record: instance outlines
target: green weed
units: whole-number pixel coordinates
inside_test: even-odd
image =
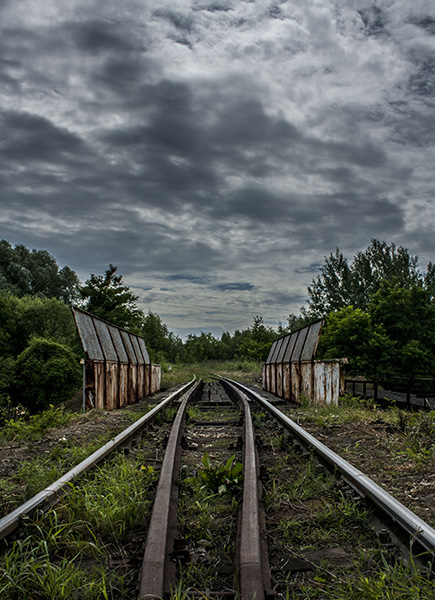
[[[212,467],[208,451],[203,455],[202,462],[202,468],[198,470],[194,476],[189,478],[185,479],[185,484],[189,485],[193,488],[204,488],[213,494],[217,494],[221,495],[227,492],[239,492],[243,477],[242,473],[243,465],[235,462],[235,455],[232,456],[223,464]]]

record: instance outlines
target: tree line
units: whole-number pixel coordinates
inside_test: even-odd
[[[326,258],[319,274],[308,288],[308,308],[302,308],[299,315],[290,315],[290,321],[294,324],[302,324],[316,318],[326,317],[326,325],[323,331],[317,353],[317,358],[334,358],[345,357],[349,359],[348,373],[380,381],[403,378],[410,382],[417,377],[433,376],[435,368],[435,267],[430,261],[425,271],[420,270],[417,256],[411,256],[406,248],[374,239],[365,251],[358,252],[350,262],[338,248]]]
[[[30,250],[23,245],[12,246],[4,239],[0,243],[0,413],[10,401],[35,411],[68,399],[81,385],[81,369],[79,362],[83,354],[70,307],[73,303],[101,318],[144,337],[151,359],[155,363],[194,362],[206,360],[222,360],[263,361],[267,355],[271,342],[283,332],[282,328],[276,331],[264,324],[262,317],[254,317],[252,326],[231,334],[225,331],[219,340],[209,333],[190,334],[185,341],[171,331],[155,312],[144,313],[137,305],[138,297],[133,294],[113,264],[101,275],[91,274],[82,286],[76,273],[68,267],[59,268],[54,258],[46,250]]]
[[[290,314],[285,326],[280,324],[276,330],[264,324],[262,316],[255,316],[251,326],[231,333],[225,332],[218,339],[210,333],[190,334],[185,341],[170,331],[155,312],[144,313],[137,305],[138,297],[133,294],[113,264],[101,275],[91,274],[82,286],[74,271],[68,267],[59,268],[54,258],[46,250],[30,250],[22,245],[13,246],[5,240],[0,241],[0,407],[10,400],[35,409],[67,399],[80,386],[81,374],[79,360],[83,355],[70,308],[72,303],[114,324],[143,336],[153,363],[191,363],[206,360],[232,360],[264,362],[273,341],[278,337],[322,317],[326,319],[316,358],[349,358],[349,374],[360,375],[380,381],[400,377],[410,380],[418,376],[432,375],[435,370],[435,266],[430,262],[424,272],[419,267],[417,257],[411,256],[406,248],[373,239],[367,249],[358,253],[350,260],[338,249],[327,257],[317,276],[308,288],[307,306],[302,308],[299,314]]]

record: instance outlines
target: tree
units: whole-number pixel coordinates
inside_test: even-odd
[[[19,297],[30,295],[58,299],[71,304],[78,296],[79,280],[74,271],[67,266],[60,270],[54,258],[45,250],[30,250],[20,243],[14,247],[5,240],[0,240],[0,291],[6,291]]]
[[[355,375],[364,375],[369,378],[377,380],[390,378],[394,373],[394,345],[381,325],[375,325],[368,313],[359,308],[348,306],[335,312],[331,312],[322,333],[316,355],[319,358],[327,359],[332,358],[347,358],[349,362],[348,373]]]
[[[12,385],[13,395],[16,401],[22,404],[34,412],[45,409],[51,404],[55,405],[67,400],[80,388],[81,378],[81,370],[78,359],[69,348],[55,342],[41,338],[33,338],[26,349],[18,356],[15,365],[15,377]]]
[[[141,335],[144,337],[152,362],[166,360],[174,362],[177,358],[180,359],[184,356],[184,349],[182,340],[172,332],[168,328],[162,321],[158,315],[150,311],[144,318],[141,328]]]
[[[104,275],[98,276],[92,273],[90,277],[80,289],[80,294],[83,300],[82,305],[84,309],[98,317],[103,319],[120,327],[139,332],[143,324],[143,313],[137,306],[135,301],[139,298],[130,291],[128,286],[124,285],[121,275],[116,275],[117,267],[110,264]]]
[[[383,280],[394,281],[400,288],[408,288],[415,286],[430,289],[434,294],[435,286],[435,273],[434,266],[429,262],[426,276],[418,269],[418,257],[410,256],[407,249],[393,243],[389,245],[385,242],[372,239],[370,246],[363,252],[357,252],[351,264],[338,248],[325,261],[320,273],[308,288],[308,313],[316,317],[325,316],[329,313],[351,305],[366,311],[371,298],[377,292]]]

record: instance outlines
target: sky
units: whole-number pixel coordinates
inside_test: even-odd
[[[336,246],[350,259],[374,238],[406,247],[418,257],[422,270],[435,256],[434,213],[435,121],[435,2],[431,0],[336,0],[272,1],[254,0],[0,0],[0,239],[51,252],[60,266],[69,265],[83,281],[92,273],[101,274],[113,263],[137,297],[140,308],[157,313],[172,331],[180,335],[210,331],[214,334],[249,327],[258,314],[273,328],[306,303],[307,287]]]

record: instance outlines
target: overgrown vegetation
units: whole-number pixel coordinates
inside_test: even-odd
[[[323,598],[330,600],[379,600],[401,598],[408,600],[431,598],[435,591],[435,585],[413,561],[407,564],[400,561],[389,551],[382,548],[366,522],[367,509],[341,486],[337,487],[332,478],[311,456],[296,452],[288,436],[282,432],[277,433],[274,425],[264,421],[262,428],[262,441],[270,441],[272,449],[269,458],[264,458],[269,474],[264,501],[268,516],[268,536],[271,555],[273,584],[284,598],[312,600]],[[336,406],[315,407],[307,405],[296,410],[292,409],[292,418],[303,423],[311,422],[323,428],[336,428],[340,433],[340,425],[354,423],[356,427],[368,422],[386,425],[396,435],[388,443],[395,443],[397,456],[400,461],[401,447],[408,447],[423,431],[429,434],[433,429],[433,414],[411,414],[400,411],[383,412],[370,402],[362,402],[348,395]],[[385,443],[382,455],[383,467],[388,462]],[[305,563],[305,568],[292,568],[294,561],[298,564]],[[355,453],[367,454],[353,445]],[[341,562],[334,559],[341,556]]]
[[[134,593],[136,582],[136,571],[129,562],[130,555],[136,551],[135,535],[145,536],[146,524],[149,517],[157,477],[153,466],[143,462],[149,451],[146,441],[127,456],[119,453],[102,467],[94,469],[86,479],[82,479],[76,484],[71,484],[69,494],[44,516],[40,515],[25,520],[18,539],[7,544],[6,552],[0,562],[0,597],[21,600],[25,598],[63,599],[80,598],[87,599],[130,598]],[[133,543],[132,548],[127,552],[127,548]]]

